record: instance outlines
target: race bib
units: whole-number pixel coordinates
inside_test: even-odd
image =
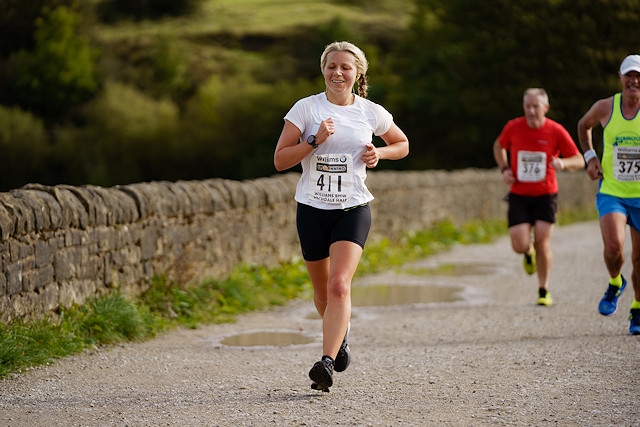
[[[613,146],[613,166],[614,178],[619,181],[630,182],[640,181],[640,147],[634,146]]]
[[[517,180],[521,182],[540,182],[545,179],[546,175],[547,161],[546,163],[547,156],[545,152],[523,151],[519,151],[517,154],[518,169],[517,176]]]
[[[353,160],[351,155],[347,154],[326,154],[322,155],[313,155],[311,159],[309,179],[308,186],[309,198],[323,203],[336,204],[341,204],[346,202],[353,196],[354,180]]]

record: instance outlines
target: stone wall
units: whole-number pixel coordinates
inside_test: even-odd
[[[116,288],[129,295],[137,295],[149,286],[153,277],[163,275],[184,283],[199,281],[206,277],[223,278],[239,262],[273,265],[299,255],[293,196],[299,174],[291,172],[267,178],[245,181],[214,179],[201,181],[151,182],[105,188],[93,186],[47,186],[32,184],[0,195],[0,321],[7,322],[17,318],[28,319],[77,303],[82,304]],[[455,172],[435,171],[406,172],[386,171],[370,171],[367,182],[376,199],[372,203],[373,224],[370,242],[385,237],[396,238],[409,231],[424,229],[438,220],[448,219],[460,224],[475,219],[503,218],[507,205],[501,200],[507,190],[496,170],[468,170]],[[560,191],[560,209],[592,205],[597,186],[582,173],[559,173]]]

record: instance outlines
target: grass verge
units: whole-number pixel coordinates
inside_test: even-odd
[[[58,319],[49,318],[30,322],[17,322],[0,326],[0,379],[36,366],[51,364],[57,359],[89,349],[117,343],[150,339],[161,332],[178,327],[195,328],[199,325],[233,321],[239,314],[281,305],[295,298],[310,298],[312,293],[303,260],[294,260],[274,268],[246,264],[238,266],[224,281],[209,280],[197,286],[185,286],[170,282],[163,278],[156,278],[151,288],[135,301],[116,292],[84,305],[62,310]],[[397,242],[385,240],[368,244],[355,276],[373,273],[432,255],[450,248],[453,244],[487,243],[506,233],[506,222],[496,221],[472,222],[459,227],[448,221],[441,222],[426,230],[409,234]],[[593,211],[576,211],[558,216],[559,224],[595,219]]]

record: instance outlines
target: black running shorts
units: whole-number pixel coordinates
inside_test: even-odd
[[[540,220],[550,223],[556,223],[556,214],[558,209],[557,200],[557,193],[548,195],[536,196],[523,196],[510,193],[508,196],[509,205],[508,214],[508,227],[524,223],[528,223],[534,225],[536,221]]]
[[[329,249],[331,244],[338,241],[348,241],[353,242],[364,248],[371,224],[371,212],[368,204],[358,206],[346,209],[325,210],[298,203],[296,223],[303,256],[306,261],[317,261],[329,257]]]

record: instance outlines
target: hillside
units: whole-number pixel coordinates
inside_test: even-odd
[[[409,25],[413,0],[375,1],[363,1],[355,0],[350,2],[282,0],[278,1],[260,0],[204,0],[200,12],[190,16],[138,22],[118,22],[110,25],[100,24],[96,26],[94,36],[101,46],[107,70],[107,78],[126,79],[139,74],[136,70],[152,53],[150,48],[159,38],[170,40],[188,63],[187,74],[200,83],[213,74],[224,75],[227,71],[245,67],[262,75],[272,76],[266,80],[278,79],[264,70],[276,56],[300,57],[298,66],[303,70],[312,70],[317,76],[319,58],[323,45],[349,34],[359,43],[369,42],[382,47],[387,46]],[[110,63],[118,66],[109,68]]]

